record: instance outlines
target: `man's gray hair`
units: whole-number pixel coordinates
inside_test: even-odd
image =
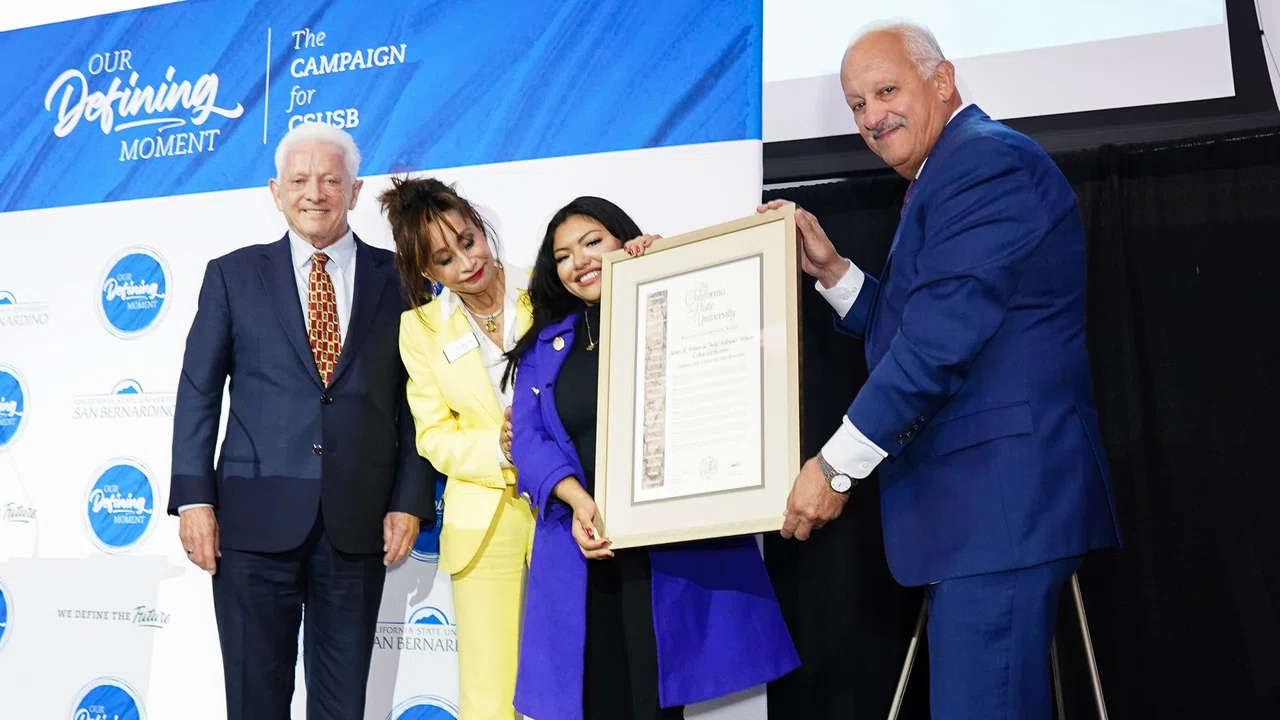
[[[276,148],[274,159],[278,181],[282,182],[286,155],[293,147],[304,142],[322,142],[333,146],[342,152],[345,167],[352,183],[358,178],[361,156],[360,152],[352,136],[345,131],[325,123],[303,122],[287,132]]]
[[[913,22],[898,20],[875,22],[862,28],[850,43],[848,48],[851,48],[868,35],[879,32],[890,32],[900,36],[909,55],[915,64],[921,76],[926,79],[931,78],[939,65],[945,58],[936,37],[927,27]]]

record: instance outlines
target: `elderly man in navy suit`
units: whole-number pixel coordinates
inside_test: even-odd
[[[408,556],[423,520],[434,523],[434,472],[416,451],[413,421],[406,403],[406,374],[398,350],[399,320],[403,308],[390,252],[368,246],[353,234],[346,219],[360,195],[359,152],[349,134],[326,125],[305,123],[286,134],[277,147],[271,192],[290,229],[276,242],[246,247],[209,262],[186,347],[175,412],[169,513],[180,515],[180,537],[190,561],[210,573],[224,667],[229,720],[276,720],[289,717],[299,628],[304,604],[308,719],[362,719],[377,616],[387,567]],[[224,387],[230,378],[230,414],[218,461],[214,462]]]
[[[888,260],[877,279],[838,255],[814,216],[797,207],[796,219],[804,250],[803,267],[835,310],[838,329],[864,339],[870,375],[826,446],[803,466],[789,498],[783,535],[801,540],[841,513],[851,487],[879,467],[886,556],[896,580],[907,586],[926,586],[932,718],[1047,720],[1051,717],[1049,654],[1059,594],[1087,551],[1119,544],[1106,455],[1101,441],[1085,344],[1086,243],[1074,192],[1053,162],[1034,142],[961,101],[953,69],[926,28],[900,23],[863,32],[846,53],[840,74],[846,98],[867,146],[911,182]]]

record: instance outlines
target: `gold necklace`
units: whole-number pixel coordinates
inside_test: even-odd
[[[488,333],[496,332],[497,329],[496,318],[503,314],[505,307],[500,307],[497,311],[490,315],[486,315],[477,312],[468,307],[463,303],[464,308],[466,308],[467,312],[477,319],[483,319],[485,322],[485,327]]]
[[[597,345],[592,338],[589,317],[589,309],[584,315],[584,320],[586,323],[587,336],[589,341],[586,347],[586,351],[593,351]]]

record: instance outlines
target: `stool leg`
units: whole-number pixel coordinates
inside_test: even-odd
[[[1052,677],[1054,689],[1055,703],[1057,714],[1057,720],[1066,720],[1065,704],[1060,671],[1059,657],[1056,642],[1056,633],[1051,644],[1051,659]]]
[[[914,630],[910,641],[901,675],[889,713],[888,720],[897,720],[900,712],[909,678],[911,674],[920,639],[924,630],[927,613],[927,598],[922,603]]]
[[[1083,640],[1093,692],[1100,720],[1108,720],[1108,716],[1097,666],[1082,595],[1077,575],[1073,574],[1071,579],[1072,589]]]

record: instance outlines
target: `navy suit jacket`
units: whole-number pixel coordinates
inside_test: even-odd
[[[846,412],[853,425],[889,455],[880,466],[882,515],[887,558],[895,579],[907,586],[951,578],[1022,568],[1120,543],[1106,454],[1100,436],[1085,341],[1086,295],[1086,241],[1074,192],[1050,157],[1032,141],[970,105],[948,123],[918,178],[879,281],[868,275],[855,303],[838,325],[864,340],[870,377]]]
[[[405,305],[398,291],[391,252],[366,245],[356,236],[355,281],[348,332],[328,388],[322,382],[311,352],[287,235],[277,242],[243,248],[208,262],[194,320],[187,340],[175,411],[169,512],[192,502],[214,504],[222,547],[253,552],[280,552],[296,548],[306,539],[321,512],[329,540],[340,552],[382,553],[382,523],[387,511],[407,512],[431,526],[436,518],[434,470],[416,451],[413,421],[406,402],[406,374],[398,351],[399,321]],[[220,453],[214,461],[225,382],[230,378],[230,413]]]

